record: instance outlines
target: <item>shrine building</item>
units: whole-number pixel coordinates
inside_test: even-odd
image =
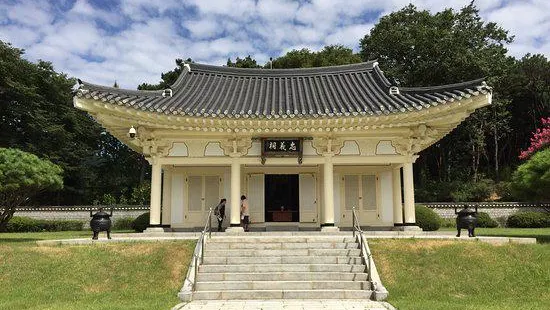
[[[169,89],[156,91],[126,90],[81,82],[74,99],[74,106],[87,112],[111,134],[136,151],[142,153],[152,166],[150,216],[150,231],[194,230],[204,226],[208,209],[216,206],[222,197],[227,199],[225,225],[232,231],[240,231],[240,197],[245,194],[249,200],[251,230],[291,229],[296,230],[333,230],[352,226],[352,207],[356,209],[361,226],[370,229],[415,229],[413,165],[420,152],[446,135],[475,110],[491,103],[492,91],[481,79],[444,86],[407,88],[391,85],[375,61],[355,64],[329,67],[297,69],[250,69],[221,67],[194,63],[186,64],[177,80]]]

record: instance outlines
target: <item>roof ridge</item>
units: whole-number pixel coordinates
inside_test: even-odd
[[[78,79],[79,89],[78,87],[79,90],[83,88],[83,86],[86,87],[90,87],[96,90],[108,91],[111,92],[116,93],[120,93],[136,95],[162,95],[162,94],[164,90],[141,90],[137,89],[137,90],[122,88],[108,86],[91,83]]]
[[[340,73],[360,71],[370,71],[378,64],[376,60],[371,61],[349,64],[333,66],[314,67],[304,68],[276,69],[250,68],[241,68],[229,67],[195,63],[190,63],[191,72],[196,71],[202,72],[219,73],[226,75],[260,76],[270,77],[289,76],[304,76],[319,75],[335,73]]]
[[[457,83],[441,85],[436,86],[414,87],[397,87],[402,92],[424,92],[437,91],[447,89],[453,89],[457,88],[471,86],[469,85],[476,86],[483,86],[490,87],[485,84],[485,78],[478,78],[480,79],[471,80]]]

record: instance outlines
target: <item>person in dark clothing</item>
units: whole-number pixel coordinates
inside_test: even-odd
[[[225,209],[226,199],[224,198],[225,199],[221,199],[219,203],[216,207],[214,211],[214,213],[218,221],[218,232],[221,232],[222,230],[222,223],[225,217]]]

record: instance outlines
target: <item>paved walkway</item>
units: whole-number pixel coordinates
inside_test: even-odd
[[[179,304],[171,310],[250,310],[276,310],[280,309],[293,310],[319,310],[324,309],[329,310],[357,310],[361,309],[366,310],[394,310],[395,308],[386,302],[379,302],[367,300],[341,300],[336,299],[332,300],[202,300]]]

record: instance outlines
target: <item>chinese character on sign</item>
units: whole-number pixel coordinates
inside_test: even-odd
[[[269,142],[268,148],[271,150],[277,150],[277,143],[275,142]]]
[[[292,151],[296,151],[297,149],[296,150],[296,146],[295,142],[291,142],[290,145],[289,150]]]
[[[282,151],[286,151],[287,150],[286,147],[286,143],[285,141],[281,141],[280,144],[280,148],[278,148]]]

